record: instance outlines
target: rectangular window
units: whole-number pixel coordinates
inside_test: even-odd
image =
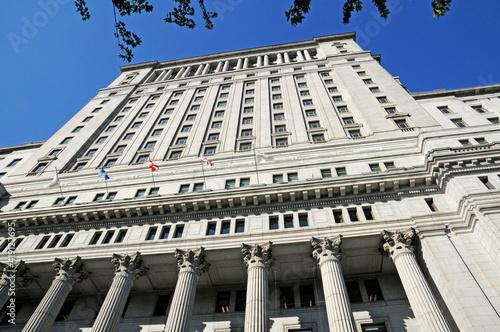
[[[245,221],[243,220],[236,220],[235,233],[243,233],[245,230]]]
[[[96,202],[103,200],[105,195],[102,193],[103,194],[99,193],[101,194],[96,194],[96,196],[95,196],[93,201]]]
[[[195,183],[193,187],[193,192],[197,192],[203,190],[204,184],[205,183]]]
[[[115,243],[122,243],[124,242],[127,231],[128,230],[120,230],[120,232],[118,234],[117,239],[116,237]]]
[[[150,241],[154,240],[156,235],[156,231],[159,229],[155,227],[151,227],[148,232],[148,235],[146,237],[146,241]]]
[[[347,175],[346,168],[344,167],[338,167],[337,169],[336,167],[336,172],[337,176],[345,176]]]
[[[253,107],[246,107],[243,109],[243,113],[253,113],[254,111]]]
[[[204,155],[208,156],[210,155],[214,155],[216,152],[216,147],[206,147],[204,151]]]
[[[274,116],[274,120],[285,120],[285,115],[282,113],[278,113],[280,114],[275,114]]]
[[[495,189],[494,185],[490,182],[488,177],[487,176],[485,177],[481,177],[479,178],[482,183],[490,190],[491,190]]]
[[[395,164],[393,163],[395,162],[384,162],[384,167],[385,165],[386,169],[392,169],[396,168]]]
[[[304,100],[303,103],[304,106],[309,106],[313,105],[313,101],[311,100]]]
[[[159,239],[168,239],[170,231],[170,226],[164,226],[162,229],[161,235]]]
[[[335,223],[344,223],[343,217],[342,210],[334,210],[333,213]]]
[[[241,131],[241,137],[252,136],[253,132],[252,129],[245,129]]]
[[[102,108],[97,108],[93,110],[92,113],[98,113],[101,109]]]
[[[320,128],[320,124],[319,121],[313,121],[309,122],[309,128]]]
[[[245,104],[249,103],[253,103],[254,102],[254,98],[245,98],[244,102]]]
[[[346,106],[342,106],[337,108],[339,113],[348,113],[349,111],[347,107]]]
[[[63,205],[64,203],[65,198],[57,198],[54,204],[55,205]]]
[[[187,116],[186,121],[194,121],[196,118],[196,114],[191,114]]]
[[[111,167],[115,165],[117,161],[117,159],[110,159],[105,163],[105,167]],[[80,167],[77,167],[77,171],[78,170],[82,169],[85,165],[86,164],[79,164]]]
[[[15,208],[17,210],[21,210],[27,203],[28,202],[21,202],[17,204]]]
[[[291,287],[280,287],[280,308],[283,309],[295,308],[295,303],[293,287],[289,286]]]
[[[299,226],[302,227],[307,227],[308,225],[308,214],[306,213],[302,213],[298,215],[299,219]]]
[[[61,247],[67,247],[73,238],[74,236],[74,234],[67,234],[60,246]]]
[[[211,134],[209,135],[207,140],[210,141],[214,141],[219,140],[219,133],[214,133],[216,134]]]
[[[225,190],[226,189],[232,189],[236,187],[235,182],[236,184],[235,180],[226,180]]]
[[[452,122],[458,127],[465,127],[467,126],[465,122],[460,118],[456,119],[452,119]]]
[[[306,116],[308,117],[313,116],[317,116],[317,112],[314,110],[308,110],[310,111],[306,111]]]
[[[377,98],[378,102],[382,104],[387,103],[388,103],[388,101],[387,97],[381,97]]]
[[[386,332],[388,331],[386,326],[385,323],[376,323],[372,324],[361,324],[361,331],[364,332]]]
[[[300,297],[301,307],[313,307],[315,306],[315,302],[314,289],[313,285],[300,285],[299,288],[299,293]]]
[[[337,87],[330,87],[329,89],[328,87],[328,92],[330,93],[334,93],[338,92],[338,91]]]
[[[488,118],[488,121],[492,124],[498,124],[499,122],[499,118],[497,117],[495,118]]]
[[[473,144],[467,139],[462,139],[464,140],[459,140],[459,142],[460,142],[462,146],[470,146]]]
[[[240,185],[238,186],[242,187],[246,187],[250,186],[250,178],[241,178],[240,181]]]
[[[239,146],[239,150],[242,151],[247,151],[252,149],[252,143],[240,143]]]
[[[293,228],[294,224],[293,226],[293,215],[284,215],[284,227],[287,228]]]
[[[345,125],[348,125],[355,124],[355,122],[353,118],[352,117],[348,117],[346,118],[342,118],[343,121]]]
[[[81,122],[88,122],[94,117],[87,117]]]
[[[396,124],[398,128],[402,129],[406,129],[410,127],[409,126],[406,121],[407,120],[395,120],[395,124]]]
[[[32,201],[27,205],[26,209],[33,209],[36,205],[38,202],[39,201]]]
[[[253,122],[253,118],[243,118],[242,124],[252,124]]]
[[[107,138],[108,137],[100,137],[96,142],[96,144],[103,144]]]
[[[224,111],[217,111],[216,113],[215,111],[214,117],[223,117],[224,115]]]
[[[207,236],[214,235],[215,235],[216,229],[216,223],[214,222],[210,222],[212,223],[208,223],[206,234]]]
[[[176,230],[174,236],[176,238],[181,238],[183,234],[184,228],[184,226],[182,225],[178,225],[176,228]]]
[[[348,212],[351,222],[359,221],[358,215],[357,213],[357,209],[355,208],[350,208],[349,207]]]
[[[219,96],[220,99],[228,98],[228,93],[221,93]]]
[[[343,100],[344,99],[340,96],[335,96],[333,97],[332,98],[333,102],[342,102]]]
[[[146,189],[141,189],[137,190],[137,191],[135,195],[136,198],[140,198],[145,196],[146,194]]]
[[[44,248],[48,241],[49,241],[50,237],[51,236],[44,236],[40,242],[38,244],[35,249],[40,249]]]
[[[441,106],[443,107],[438,107],[438,111],[439,109],[443,114],[447,114],[451,113],[451,112],[448,107],[449,106]]]
[[[353,130],[349,131],[349,134],[351,138],[358,138],[362,137],[361,132],[358,130]]]
[[[77,133],[84,127],[82,126],[78,126],[80,127],[76,127],[73,131],[73,133]],[[111,127],[108,127],[107,131],[112,131],[115,127],[113,126],[109,126]]]
[[[283,175],[279,174],[277,175],[273,175],[273,183],[282,183],[283,181]]]
[[[225,313],[229,312],[230,296],[231,291],[224,291],[222,292],[217,292],[216,305],[215,312],[218,313]]]
[[[332,176],[331,170],[329,169],[323,169],[322,168],[321,173],[322,178],[331,178]]]
[[[358,72],[357,71],[358,76],[363,77],[367,75],[366,72],[362,71]]]
[[[427,198],[425,199],[427,206],[428,204],[429,209],[433,212],[437,212],[438,210],[437,206],[436,205],[433,200],[433,198]]]
[[[114,200],[116,198],[117,192],[111,192],[107,195],[107,199],[110,200]]]
[[[388,114],[393,114],[397,113],[397,111],[395,107],[388,107],[390,108],[385,108],[385,109]]]
[[[148,116],[148,113],[147,112],[139,114],[139,118],[144,118]]]
[[[486,139],[482,138],[474,138],[477,143],[480,144],[488,144],[488,141]]]
[[[245,290],[237,290],[236,293],[236,297],[235,310],[236,312],[240,312],[245,311],[246,303],[246,295],[247,291]]]
[[[372,93],[377,93],[381,92],[379,88],[378,87],[374,87],[369,89]]]
[[[134,134],[133,133],[129,133],[125,135],[123,139],[126,140],[130,140],[132,139]]]
[[[102,234],[102,232],[95,232],[89,244],[90,245],[96,245],[98,242]]]
[[[190,126],[184,126],[183,128],[182,126],[181,132],[190,132],[192,127]]]
[[[151,136],[160,136],[162,132],[162,129],[156,129],[158,130],[154,130]]]
[[[191,111],[195,111],[199,110],[200,106],[198,105],[194,105],[191,107]],[[195,119],[190,119],[193,120]]]
[[[299,88],[303,88],[307,87],[307,84],[305,83],[299,83],[298,86]]]
[[[373,81],[371,79],[367,79],[362,81],[366,84],[373,84]]]
[[[211,128],[220,128],[222,126],[222,122],[218,121],[219,122],[213,122],[211,126]]]
[[[275,132],[286,132],[286,125],[278,125],[280,126],[275,126]]]
[[[178,145],[183,145],[187,143],[187,137],[182,137],[177,139],[175,144]]]
[[[348,295],[349,299],[351,303],[356,303],[363,302],[363,301],[358,281],[357,280],[353,280],[351,281],[347,281],[345,282]]]
[[[69,197],[66,203],[67,204],[73,204],[75,201],[77,197],[75,196],[73,197]]]
[[[370,164],[369,166],[371,171],[374,172],[380,172],[381,170],[380,166],[378,165],[380,164]]]
[[[250,95],[254,94],[254,90],[246,90],[245,93],[246,95]]]
[[[230,232],[230,221],[223,221],[221,227],[221,234],[229,234]]]
[[[60,144],[67,144],[71,141],[72,137],[68,137],[64,139]]]
[[[273,86],[271,90],[274,91],[281,91],[281,90],[280,86]]]
[[[269,228],[270,230],[274,230],[279,228],[279,221],[278,216],[269,216]]]
[[[111,243],[111,241],[115,231],[108,231],[105,236],[103,241],[102,244],[107,244]]]
[[[190,185],[188,184],[184,184],[186,185],[181,185],[179,191],[179,193],[187,193],[189,190]]]
[[[145,149],[153,149],[155,146],[156,142],[147,142],[145,146]]]
[[[97,149],[91,149],[93,150],[89,150],[86,155],[86,156],[91,157],[95,155],[97,151]]]
[[[363,213],[367,221],[368,220],[373,220],[374,218],[372,210],[373,209],[369,206],[364,206],[366,207],[362,207]]]
[[[370,303],[371,302],[380,301],[380,300],[384,300],[379,284],[377,279],[366,279],[368,280],[364,280],[364,282],[368,295]]]
[[[182,152],[183,151],[172,151],[170,155],[170,158],[168,159],[177,159],[181,158]]]
[[[153,316],[162,316],[167,315],[167,311],[170,298],[170,295],[159,295],[157,300],[153,314]]]
[[[283,109],[284,108],[282,103],[277,103],[279,104],[273,104],[273,109],[275,110],[279,109]]]
[[[158,195],[159,191],[159,188],[157,187],[153,187],[155,188],[151,188],[149,191],[149,196]]]
[[[476,106],[472,108],[478,113],[486,113],[486,111],[483,107],[479,106]]]
[[[288,173],[287,178],[288,176],[288,182],[294,182],[298,181],[298,174],[296,173]]]

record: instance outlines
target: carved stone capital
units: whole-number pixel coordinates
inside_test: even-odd
[[[210,264],[205,261],[205,257],[204,248],[200,247],[199,249],[191,250],[192,249],[184,250],[176,249],[175,254],[174,254],[177,261],[179,272],[192,272],[200,275],[204,272],[208,271]]]
[[[316,259],[319,265],[328,260],[340,261],[341,257],[341,250],[342,236],[338,235],[330,238],[326,237],[322,240],[313,237],[310,239],[313,250],[312,254],[314,259]]]
[[[252,245],[242,244],[241,249],[242,247],[242,252],[244,256],[245,265],[249,268],[258,266],[268,268],[272,267],[274,264],[274,260],[272,257],[272,241],[264,244],[259,245],[259,244]]]
[[[16,283],[18,286],[25,287],[31,283],[31,282],[36,281],[38,280],[38,276],[32,274],[27,266],[23,260],[21,260],[16,266],[15,268],[16,272]]]
[[[132,278],[133,279],[137,279],[147,274],[149,270],[144,264],[144,263],[139,252],[134,253],[136,254],[121,256],[123,255],[113,254],[111,261],[115,268],[115,275],[119,275]]]
[[[381,232],[383,237],[384,244],[380,251],[388,257],[395,258],[398,254],[403,253],[414,253],[415,249],[416,232],[414,228],[409,228],[408,230],[402,231],[391,232],[384,230]]]
[[[79,283],[88,278],[92,274],[86,268],[81,259],[78,255],[74,260],[67,259],[63,259],[55,258],[54,262],[52,266],[56,271],[56,275],[55,279],[57,279],[68,282],[72,284]]]

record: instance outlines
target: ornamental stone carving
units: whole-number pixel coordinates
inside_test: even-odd
[[[340,261],[341,257],[341,250],[340,246],[342,242],[342,235],[338,235],[330,238],[326,237],[322,240],[313,237],[310,241],[313,248],[313,252],[312,254],[313,258],[317,260],[318,264],[321,265],[324,261],[331,260]]]
[[[204,272],[208,271],[210,264],[205,261],[205,257],[204,248],[200,246],[200,249],[190,250],[192,249],[184,250],[176,249],[175,254],[174,254],[177,261],[177,266],[180,272],[193,272],[200,275]]]
[[[55,258],[54,262],[52,265],[56,272],[55,280],[56,279],[64,281],[69,282],[73,285],[75,283],[79,283],[88,278],[92,273],[88,271],[82,261],[81,257],[77,256],[74,260],[67,259],[63,259]]]
[[[248,269],[255,266],[262,266],[268,268],[272,267],[274,264],[274,260],[272,257],[272,242],[270,241],[264,244],[258,245],[260,244],[252,245],[242,244],[241,249],[242,247],[242,252],[244,256],[244,262]]]
[[[381,232],[383,237],[384,244],[380,251],[388,257],[394,258],[398,255],[402,253],[414,253],[415,249],[415,245],[416,233],[414,228],[409,228],[408,230],[402,231],[391,232],[384,230]]]
[[[144,264],[144,263],[139,252],[136,252],[136,254],[122,256],[124,255],[113,254],[111,261],[115,268],[115,275],[129,276],[133,278],[137,279],[147,274],[149,270]]]

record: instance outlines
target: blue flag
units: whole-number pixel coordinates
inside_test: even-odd
[[[105,176],[104,177],[105,180],[111,179],[110,178],[106,173],[104,169],[104,167],[102,167],[99,171],[99,177]]]

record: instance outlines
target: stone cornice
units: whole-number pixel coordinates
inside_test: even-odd
[[[412,93],[411,95],[414,99],[419,100],[447,97],[449,96],[460,97],[477,96],[494,93],[500,93],[500,83],[495,85],[481,86],[480,87],[466,88],[449,90],[445,90],[445,89],[426,92]]]

